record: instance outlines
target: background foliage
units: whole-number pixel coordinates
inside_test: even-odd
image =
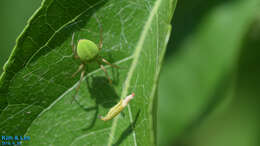
[[[256,0],[212,0],[214,1],[201,0],[191,1],[185,0],[178,1],[173,22],[173,31],[170,43],[168,45],[165,62],[161,76],[159,88],[159,141],[161,145],[196,146],[254,146],[259,145],[259,118],[258,114],[259,108],[259,66],[259,58],[260,54],[259,41],[260,16],[258,12],[260,9],[260,3]]]
[[[8,0],[4,0],[0,2],[0,17],[2,20],[0,24],[0,29],[1,37],[0,42],[1,46],[0,53],[0,63],[1,67],[0,70],[1,74],[4,68],[2,67],[7,60],[15,44],[15,41],[18,36],[24,28],[28,20],[32,15],[36,9],[40,6],[41,1],[39,0],[30,0],[22,1]]]
[[[259,145],[260,132],[259,104],[260,70],[259,65],[260,47],[260,16],[258,12],[260,8],[259,0],[196,0],[192,1],[186,0],[179,0],[173,21],[173,31],[168,46],[163,69],[161,76],[159,92],[158,139],[160,146],[174,145],[181,146],[217,146],[221,145],[234,146],[254,146]],[[36,8],[40,5],[40,1],[28,0],[24,1],[5,0],[0,2],[0,17],[2,21],[0,25],[1,38],[0,61],[2,67],[15,43],[15,40],[24,27],[27,20],[32,14]]]

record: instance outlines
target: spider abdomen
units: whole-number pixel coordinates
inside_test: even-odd
[[[85,62],[92,60],[98,55],[99,51],[99,50],[96,44],[93,42],[89,40],[85,39],[81,39],[78,41],[77,50],[77,54],[82,61]]]

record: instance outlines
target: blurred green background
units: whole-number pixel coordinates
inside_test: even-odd
[[[0,35],[1,33],[0,42],[1,46],[0,53],[0,65],[1,67],[0,72],[1,74],[3,70],[2,67],[7,60],[13,48],[14,48],[16,39],[23,30],[28,20],[39,6],[40,6],[41,1],[39,0],[23,0],[25,1],[17,0],[1,0],[0,3],[0,17],[1,21],[0,26]]]
[[[173,30],[171,39],[168,45],[166,56],[160,80],[159,88],[158,141],[160,146],[168,145],[179,146],[256,146],[260,145],[260,120],[259,115],[260,105],[260,70],[259,66],[260,58],[260,0],[196,0],[192,1],[186,0],[179,0],[177,6],[173,20]]]
[[[259,116],[260,106],[260,69],[259,65],[260,59],[260,5],[259,0],[179,0],[177,6],[172,23],[173,25],[173,31],[169,42],[159,85],[158,125],[158,146],[256,146],[260,144],[260,120]],[[16,39],[22,31],[25,26],[27,21],[34,12],[40,5],[41,1],[37,0],[28,0],[24,1],[10,0],[2,0],[0,3],[0,15],[1,21],[0,26],[1,37],[0,42],[1,46],[0,53],[0,66],[3,66],[15,44]]]

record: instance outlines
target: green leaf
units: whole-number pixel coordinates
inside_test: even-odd
[[[217,5],[205,14],[201,19],[199,24],[181,44],[177,50],[177,52],[171,56],[165,65],[162,73],[159,91],[159,141],[160,145],[165,145],[172,144],[181,145],[178,142],[185,138],[191,131],[195,127],[218,105],[218,103],[224,99],[228,91],[227,90],[233,79],[231,75],[235,70],[239,52],[244,37],[254,19],[254,17],[257,12],[257,0],[243,0],[241,1],[223,2],[219,5]]]
[[[249,30],[241,42],[241,46],[239,55],[239,59],[237,64],[237,68],[235,72],[235,79],[231,87],[231,94],[227,95],[232,99],[230,103],[225,105],[223,109],[223,105],[217,108],[217,112],[215,112],[209,116],[203,122],[203,124],[190,133],[189,139],[189,143],[184,143],[188,145],[198,146],[209,145],[213,146],[218,145],[240,146],[251,145],[259,145],[259,124],[260,120],[259,115],[259,108],[260,101],[259,97],[260,93],[259,89],[260,83],[260,78],[257,76],[260,74],[259,61],[260,52],[259,48],[260,44],[260,15],[257,13],[255,13],[255,17],[253,22],[250,26]],[[259,11],[260,7],[260,3],[258,3],[258,9]],[[186,141],[184,137],[183,141]],[[243,126],[240,124],[243,123]],[[204,139],[201,139],[202,136]]]
[[[213,114],[209,115],[203,122],[204,123],[200,125],[189,134],[188,139],[188,144],[186,138],[182,139],[187,145],[198,146],[217,146],[221,145],[236,146],[247,146],[251,145],[253,146],[259,144],[259,125],[260,119],[259,114],[260,106],[259,108],[260,100],[259,98],[260,92],[259,88],[260,84],[260,79],[258,76],[260,73],[259,63],[260,59],[260,52],[259,48],[260,44],[260,16],[256,14],[256,18],[250,27],[250,29],[247,33],[242,42],[241,49],[237,66],[236,72],[234,73],[236,77],[231,87],[232,89],[231,94],[227,95],[232,99],[228,104],[222,105],[215,110]],[[243,126],[240,124],[243,123]]]
[[[0,129],[1,135],[23,135],[30,136],[31,140],[22,142],[26,145],[149,145],[154,145],[155,141],[156,112],[154,106],[157,105],[156,96],[157,83],[163,57],[171,30],[170,22],[176,2],[172,0],[133,1],[117,1],[113,0],[107,1],[54,0],[45,0],[31,19],[23,32],[17,40],[17,44],[4,68],[4,72],[1,76],[0,84],[1,102]],[[103,31],[103,46],[100,55],[109,61],[120,66],[120,69],[112,69],[107,65],[108,72],[113,81],[112,85],[108,83],[103,72],[94,61],[87,65],[87,77],[81,84],[78,95],[77,102],[71,103],[75,93],[75,88],[78,84],[79,76],[72,78],[72,74],[76,71],[81,62],[73,59],[71,45],[72,33],[75,32],[75,40],[85,38],[98,43],[100,27]],[[106,114],[112,106],[132,92],[137,94],[120,116],[108,122],[101,121],[97,116]]]

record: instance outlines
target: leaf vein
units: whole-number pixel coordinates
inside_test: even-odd
[[[121,97],[122,98],[123,98],[128,95],[127,94],[130,86],[130,82],[132,78],[132,77],[137,65],[139,57],[140,57],[141,51],[143,47],[145,39],[148,33],[148,31],[152,23],[152,21],[162,1],[163,0],[157,0],[154,5],[150,14],[148,17],[147,21],[144,26],[143,30],[140,37],[133,55],[134,57],[133,61],[130,67],[130,69],[127,76],[125,83],[125,85],[122,92]],[[112,144],[112,139],[113,139],[117,124],[118,118],[115,118],[112,125],[111,132],[108,142],[108,146],[111,146]],[[130,103],[128,106],[129,111],[130,110],[129,114],[130,118],[130,122],[132,123],[133,122],[132,114],[130,114],[131,110],[129,107],[130,107]],[[135,138],[134,137],[135,146],[137,146],[136,137],[134,136]],[[134,134],[135,136],[135,131],[133,128],[133,136]]]

